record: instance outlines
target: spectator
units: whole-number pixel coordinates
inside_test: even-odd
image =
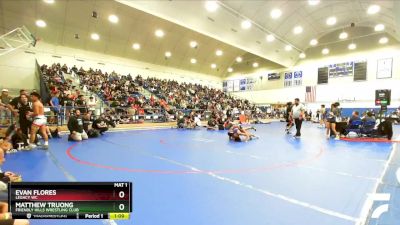
[[[88,103],[87,104],[89,112],[92,112],[90,113],[94,114],[96,108],[95,108],[97,103],[96,98],[95,100],[94,96],[90,96],[89,99]]]
[[[22,177],[12,172],[0,172],[0,194],[1,198],[0,207],[0,225],[29,225],[29,221],[27,220],[13,220],[11,219],[11,215],[8,211],[8,204],[3,202],[8,200],[7,187],[6,183],[11,182],[20,182]],[[5,161],[4,152],[2,148],[0,148],[0,166],[2,166]]]
[[[69,120],[68,121],[68,128],[70,132],[69,139],[70,140],[76,141],[80,141],[88,139],[88,137],[84,129],[83,128],[83,120],[81,116],[79,108],[75,110],[75,115],[70,116]]]
[[[8,89],[3,89],[1,94],[0,105],[0,116],[1,124],[6,125],[10,123],[11,112],[9,108],[7,107],[11,101],[11,97],[9,95]]]
[[[87,112],[87,105],[85,99],[86,98],[82,95],[79,95],[77,100],[76,101],[76,105],[75,103],[76,108],[77,108],[83,113]]]
[[[364,122],[375,122],[376,120],[374,116],[373,117],[373,113],[372,111],[368,111],[366,114],[366,116],[361,120]]]
[[[350,125],[355,121],[359,121],[361,120],[359,114],[359,112],[357,111],[353,111],[352,114],[351,118],[349,119],[348,124]]]
[[[93,127],[92,125],[93,129],[94,129],[98,130],[101,135],[103,135],[108,129],[107,123],[106,123],[104,118],[105,118],[104,114],[103,114],[93,122]]]
[[[60,113],[60,107],[61,109],[60,101],[58,97],[58,92],[52,92],[51,95],[52,96],[50,102],[51,110],[54,115],[54,117],[51,117],[49,122],[52,124],[57,124],[58,126],[58,117]]]

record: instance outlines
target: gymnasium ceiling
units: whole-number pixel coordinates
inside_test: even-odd
[[[251,1],[216,1],[218,8],[213,12],[206,10],[204,1],[161,0],[157,1],[107,0],[54,0],[54,4],[48,4],[43,0],[0,0],[0,33],[4,33],[17,27],[24,25],[42,41],[54,44],[112,55],[222,77],[228,75],[228,68],[232,67],[235,72],[249,73],[256,69],[251,65],[257,61],[259,67],[273,69],[292,66],[299,61],[299,53],[305,52],[307,58],[320,58],[322,48],[330,48],[330,54],[339,54],[348,52],[347,45],[352,42],[357,44],[356,51],[382,47],[377,41],[382,37],[387,37],[390,44],[398,44],[400,39],[400,13],[393,13],[400,11],[400,1],[386,1],[354,0],[350,1],[320,0],[318,5],[310,5],[307,0]],[[367,14],[368,8],[375,3],[381,9],[375,14]],[[272,9],[281,9],[281,17],[272,20],[271,13]],[[248,29],[241,29],[241,22],[246,19],[252,22],[252,27]],[[116,14],[120,20],[115,24],[108,21],[109,14]],[[35,26],[35,20],[43,19],[48,25],[42,28]],[[327,26],[326,19],[332,16],[336,17],[336,24]],[[350,36],[345,40],[339,40],[338,35],[345,30]],[[162,29],[165,35],[161,38],[155,36],[156,29]],[[376,24],[382,24],[386,27],[383,31],[374,31]],[[294,34],[293,28],[300,25],[303,30],[300,34]],[[96,41],[89,36],[94,32],[100,34],[100,39]],[[276,39],[270,43],[266,40],[267,34],[272,34]],[[319,43],[315,46],[310,46],[310,40],[316,38]],[[198,43],[197,49],[189,46],[190,40]],[[140,51],[132,48],[133,43],[140,43]],[[218,57],[215,53],[218,49],[223,51],[223,55]],[[172,56],[166,60],[165,51],[170,51]],[[234,60],[240,55],[244,60],[239,63]],[[294,48],[290,51],[285,50],[286,44]],[[194,57],[197,61],[194,65],[189,61]],[[97,18],[92,17],[93,10],[97,12]],[[79,34],[79,39],[75,39],[75,34]],[[216,64],[216,68],[211,68],[211,64]],[[350,27],[350,23],[354,23],[355,27]]]

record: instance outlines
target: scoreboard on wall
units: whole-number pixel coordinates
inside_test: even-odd
[[[54,182],[50,183],[42,182],[22,182],[20,183],[9,183],[9,211],[14,219],[114,219],[129,219],[132,208],[132,182]]]

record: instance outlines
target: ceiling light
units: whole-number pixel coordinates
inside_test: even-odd
[[[194,64],[198,61],[194,58],[193,58],[189,61],[193,64]]]
[[[218,50],[214,53],[218,56],[220,56],[224,53],[223,52],[222,50]]]
[[[233,73],[233,68],[230,67],[226,70],[231,73],[232,71]]]
[[[329,54],[330,50],[328,48],[324,48],[322,51],[322,54],[326,55]]]
[[[251,65],[255,68],[259,66],[260,65],[256,62],[255,62]]]
[[[52,4],[56,1],[52,0],[44,0],[42,1],[48,4]]]
[[[376,31],[383,31],[385,28],[386,27],[382,24],[377,24],[374,29]]]
[[[286,51],[291,51],[292,50],[292,46],[290,45],[286,45],[285,48]]]
[[[348,49],[351,50],[357,49],[355,48],[357,47],[356,44],[352,43],[348,45]]]
[[[211,68],[215,69],[217,66],[217,65],[213,63],[212,65],[211,63]]]
[[[299,34],[303,32],[303,28],[301,26],[297,26],[293,29],[293,33],[295,34]]]
[[[199,44],[195,41],[191,41],[190,44],[191,49],[192,48],[196,48],[198,45]]]
[[[47,25],[45,21],[41,20],[37,20],[36,23],[37,26],[40,27],[46,27],[46,25]]]
[[[92,33],[91,36],[92,39],[95,40],[99,40],[100,38],[100,36],[96,33]]]
[[[271,10],[270,14],[271,18],[276,19],[277,19],[282,15],[282,11],[279,9],[274,9],[272,10]]]
[[[252,25],[251,21],[249,20],[243,20],[241,24],[241,27],[244,29],[249,29]]]
[[[109,15],[108,20],[112,23],[118,23],[119,19],[116,15]]]
[[[317,5],[320,3],[320,0],[308,0],[308,4],[312,6]]]
[[[139,50],[141,46],[140,45],[139,43],[134,43],[132,46],[133,49],[138,50]]]
[[[311,40],[310,41],[310,45],[314,46],[318,44],[318,43],[317,39],[313,39]]]
[[[384,44],[388,43],[388,38],[387,37],[383,37],[379,39],[379,43],[381,44]]]
[[[236,57],[236,62],[240,63],[241,61],[242,63],[242,58],[240,57]]]
[[[219,7],[218,3],[216,2],[218,1],[206,1],[205,6],[205,7],[207,10],[207,11],[211,12],[215,12]]]
[[[335,24],[336,24],[337,20],[336,17],[332,17],[334,16],[330,17],[326,20],[326,24],[331,26]]]
[[[304,53],[300,53],[299,56],[302,60],[303,59],[306,57],[306,54]]]
[[[275,40],[275,39],[274,35],[270,34],[266,36],[266,40],[269,42],[271,42]]]
[[[348,33],[346,32],[342,32],[341,34],[340,32],[339,39],[343,39],[341,40],[348,38]]]
[[[378,13],[380,10],[380,6],[378,5],[370,5],[368,8],[367,13],[371,15],[374,14]]]
[[[159,29],[155,31],[155,35],[158,37],[163,37],[164,35],[164,34],[163,30]]]
[[[171,52],[167,51],[166,53],[165,51],[165,57],[170,58],[172,56]]]

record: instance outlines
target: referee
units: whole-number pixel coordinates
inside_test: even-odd
[[[294,120],[296,128],[296,133],[294,137],[296,138],[300,138],[301,136],[301,128],[304,117],[304,107],[300,102],[299,98],[295,98],[295,102],[293,106],[292,107],[292,112],[291,110],[292,117]]]

